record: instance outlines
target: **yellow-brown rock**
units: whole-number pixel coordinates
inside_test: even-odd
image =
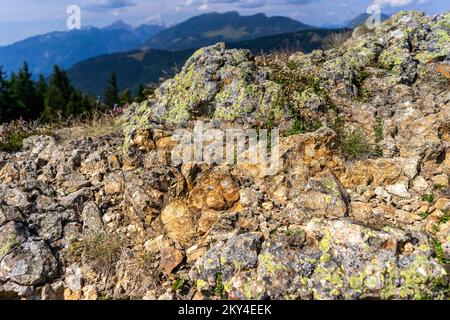
[[[183,260],[183,254],[178,250],[173,247],[166,247],[161,250],[161,261],[160,266],[163,272],[167,275],[169,275],[174,269],[180,265]]]
[[[173,240],[178,241],[182,243],[186,243],[195,236],[196,230],[193,219],[193,215],[184,201],[180,200],[174,200],[168,204],[161,213],[160,217],[165,229],[167,236]]]
[[[239,199],[239,188],[229,174],[221,172],[204,173],[199,177],[189,197],[189,206],[191,209],[199,211],[204,210],[226,210],[232,207]]]

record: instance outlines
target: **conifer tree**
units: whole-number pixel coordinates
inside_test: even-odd
[[[40,74],[36,85],[36,89],[37,101],[36,107],[39,111],[39,116],[41,116],[45,108],[45,101],[47,89],[47,84],[43,75],[41,74]]]
[[[70,115],[68,107],[71,108],[71,106],[68,106],[71,95],[73,90],[67,77],[66,73],[57,66],[55,66],[54,70],[49,82],[45,99],[45,109],[43,114],[43,118],[48,121],[54,120],[58,117],[66,117]]]
[[[120,105],[124,105],[132,102],[133,98],[132,97],[131,90],[127,88],[121,94],[119,99]]]
[[[37,94],[35,84],[32,79],[32,74],[30,73],[28,64],[25,62],[23,66],[13,78],[11,84],[12,93],[14,105],[14,113],[22,116],[26,120],[34,119],[38,117],[41,111],[38,104],[37,98]]]
[[[0,67],[0,124],[9,120],[11,116],[11,95],[10,91],[9,82],[8,82],[1,66]]]
[[[146,97],[145,92],[145,88],[143,84],[141,83],[138,88],[137,91],[135,99],[136,102],[140,103],[144,101],[145,101]]]
[[[105,93],[104,97],[104,101],[107,106],[111,108],[115,106],[116,104],[120,103],[119,97],[119,93],[117,81],[117,76],[115,72],[113,72],[110,77]]]

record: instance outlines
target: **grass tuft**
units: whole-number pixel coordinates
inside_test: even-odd
[[[349,159],[357,159],[365,156],[369,156],[371,153],[371,147],[370,143],[367,138],[365,133],[360,129],[354,129],[348,131],[341,137],[340,141],[340,145],[343,152]]]
[[[107,233],[101,231],[89,233],[82,243],[82,256],[86,263],[90,265],[96,272],[105,273],[109,273],[119,259],[123,246],[123,240],[119,235]]]

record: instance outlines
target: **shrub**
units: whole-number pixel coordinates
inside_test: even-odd
[[[448,222],[449,220],[450,222],[450,210],[446,210],[443,215],[439,218],[439,224],[444,224]]]
[[[320,129],[322,125],[320,122],[312,120],[303,122],[297,119],[294,119],[293,123],[291,128],[284,133],[286,137],[287,136],[295,135],[314,131]]]
[[[223,277],[222,273],[217,273],[216,276],[216,285],[214,289],[215,294],[220,297],[223,298],[225,294],[225,287],[223,281]]]
[[[37,128],[37,123],[27,123],[21,119],[19,120],[13,121],[0,127],[0,151],[9,152],[16,152],[21,150],[23,145],[23,140],[33,135],[40,133]]]

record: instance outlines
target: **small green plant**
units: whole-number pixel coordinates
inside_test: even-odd
[[[214,289],[215,294],[218,296],[223,298],[225,293],[225,288],[223,282],[223,277],[222,273],[217,273],[216,276],[216,285]]]
[[[423,219],[425,219],[430,215],[426,212],[419,212],[418,215],[420,217]]]
[[[447,186],[442,184],[437,184],[433,186],[435,187],[434,188],[437,190],[443,190],[447,188]]]
[[[98,301],[110,301],[115,299],[112,296],[104,294],[100,294],[98,297]]]
[[[369,90],[364,87],[362,87],[358,89],[358,100],[364,103],[365,103],[369,102],[372,95]]]
[[[21,151],[23,144],[23,139],[24,139],[30,136],[29,135],[24,133],[16,133],[12,132],[7,135],[1,142],[0,140],[0,151],[11,152]]]
[[[427,202],[432,203],[435,201],[436,196],[433,194],[425,194],[427,195],[423,195],[422,200]]]
[[[378,117],[377,120],[377,124],[374,131],[375,131],[375,141],[377,145],[374,151],[374,156],[378,158],[382,157],[383,155],[383,151],[381,147],[380,148],[380,144],[384,138],[384,134],[383,127],[384,123],[382,118]]]
[[[286,231],[286,235],[290,237],[290,236],[294,236],[299,237],[303,236],[304,232],[304,231],[299,229],[297,230],[288,230]]]
[[[311,95],[319,97],[321,101],[321,107],[324,111],[331,110],[335,110],[336,106],[325,89],[321,87],[319,78],[316,75],[302,71],[294,61],[288,61],[284,63],[272,63],[273,72],[270,79],[280,85],[281,89],[277,97],[276,104],[287,112],[292,120],[292,127],[284,132],[285,136],[293,135],[315,131],[323,125],[318,121],[319,115],[305,107],[303,103],[296,97],[307,97]]]
[[[377,126],[375,128],[376,142],[378,143],[382,141],[384,137],[383,128],[383,120],[381,118],[377,118]]]
[[[434,224],[432,228],[432,229],[434,233],[438,233],[440,230],[440,225],[438,224]]]
[[[358,90],[358,95],[357,99],[362,102],[368,102],[372,96],[371,92],[366,88],[364,86],[364,82],[370,75],[367,71],[363,70],[360,70],[362,71],[356,73],[354,83]]]
[[[304,133],[309,132],[315,131],[322,127],[322,125],[320,122],[311,120],[312,121],[309,121],[303,122],[297,119],[294,119],[292,126],[293,127],[285,132],[285,136],[290,136]]]
[[[293,61],[288,61],[287,60],[286,65],[290,70],[294,70],[298,67],[296,63]]]
[[[172,285],[172,290],[177,292],[182,290],[183,289],[185,284],[185,280],[179,277],[176,277],[176,278]]]
[[[450,222],[450,210],[446,210],[448,211],[444,211],[444,213],[439,219],[439,224],[444,224],[448,222],[449,220]]]
[[[449,264],[450,262],[450,260],[446,258],[445,254],[443,250],[442,245],[438,240],[435,240],[435,247],[436,257],[441,264]]]

